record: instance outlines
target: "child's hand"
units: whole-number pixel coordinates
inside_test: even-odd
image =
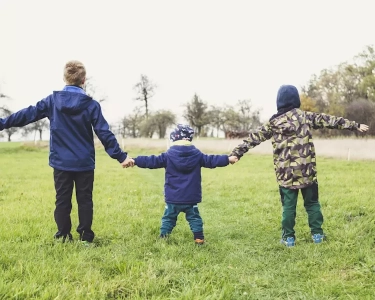
[[[237,160],[239,160],[237,156],[229,156],[229,162],[230,164],[234,164],[235,163],[239,161]]]
[[[361,132],[365,132],[368,131],[369,127],[369,126],[364,124],[360,124],[358,128],[356,129]]]
[[[121,164],[123,168],[133,167],[135,163],[134,159],[133,159],[129,157],[127,157]]]

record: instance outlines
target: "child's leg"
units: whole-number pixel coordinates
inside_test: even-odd
[[[71,238],[70,233],[72,224],[70,215],[72,207],[71,201],[73,188],[73,173],[54,169],[53,176],[54,174],[54,182],[56,193],[56,198],[54,215],[55,221],[57,225],[58,230],[56,234],[55,233],[55,238]]]
[[[203,222],[198,209],[198,205],[188,205],[184,212],[185,212],[186,216],[186,220],[189,222],[190,228],[194,235],[194,240],[204,240],[203,227]]]
[[[279,188],[280,193],[283,210],[282,219],[282,239],[287,239],[285,238],[291,237],[295,238],[295,232],[294,230],[296,214],[296,208],[298,196],[298,189],[294,190],[295,189],[289,189],[282,187]]]
[[[308,215],[308,221],[311,232],[311,234],[323,234],[322,223],[323,225],[323,216],[321,210],[320,204],[318,200],[319,199],[318,194],[318,183],[315,182],[314,184],[308,187],[301,190],[304,200],[304,204],[306,211]]]
[[[92,242],[94,238],[94,233],[91,228],[93,219],[93,202],[92,197],[94,178],[94,171],[88,171],[84,172],[76,172],[75,175],[76,199],[77,197],[78,208],[79,224],[76,231],[80,234],[80,239],[83,241]]]
[[[177,205],[166,203],[165,208],[164,214],[162,218],[161,226],[160,231],[160,235],[164,237],[165,236],[170,234],[175,226],[176,226],[177,218],[180,212]]]

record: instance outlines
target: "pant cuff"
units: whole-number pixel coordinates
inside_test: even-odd
[[[194,240],[197,239],[199,239],[204,240],[204,236],[203,231],[199,231],[201,232],[193,232],[194,236]]]

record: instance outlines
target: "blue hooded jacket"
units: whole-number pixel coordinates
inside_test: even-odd
[[[93,129],[100,140],[109,156],[122,162],[126,159],[127,154],[121,150],[117,141],[114,135],[110,130],[107,122],[103,117],[100,104],[87,95],[82,88],[71,86],[67,86],[61,91],[57,91],[40,101],[34,106],[30,106],[11,115],[4,119],[0,119],[0,130],[15,127],[21,127],[47,117],[50,121],[50,146],[49,165],[56,169],[66,171],[89,171],[95,169],[95,150],[94,146]]]
[[[201,177],[201,167],[210,168],[223,167],[229,165],[229,159],[227,155],[208,155],[204,154],[193,145],[173,145],[168,151],[158,156],[153,155],[149,156],[139,156],[134,159],[137,166],[141,168],[157,169],[158,168],[165,168],[165,175],[164,194],[166,203],[177,204],[195,204],[201,202],[202,198]]]

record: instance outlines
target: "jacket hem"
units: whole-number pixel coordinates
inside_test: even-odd
[[[192,205],[196,204],[201,203],[202,200],[196,201],[167,201],[166,199],[165,203],[179,205]]]
[[[55,166],[55,165],[50,163],[49,166],[55,169],[62,171],[67,171],[78,172],[91,171],[95,169],[95,166],[88,167],[76,168],[72,168],[60,166]]]
[[[300,189],[308,187],[314,184],[317,181],[313,181],[308,183],[298,185],[294,185],[290,186],[284,185],[279,184],[279,186],[287,189]]]

